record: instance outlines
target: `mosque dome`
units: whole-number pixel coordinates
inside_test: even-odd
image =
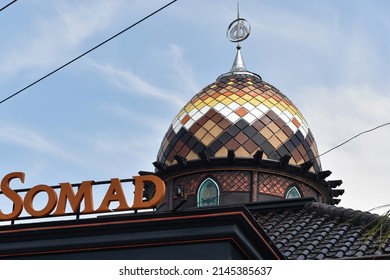
[[[299,165],[309,162],[313,162],[310,171],[315,172],[322,171],[315,140],[304,117],[292,101],[272,85],[262,80],[260,76],[246,70],[239,48],[231,72],[219,76],[217,80],[204,88],[192,98],[177,114],[164,137],[156,160],[168,166],[177,164],[177,158],[193,161],[201,159],[202,154],[213,158],[226,157],[229,150],[234,152],[237,158],[252,158],[258,150],[263,152],[263,159],[278,160],[286,156],[291,156],[288,164]]]
[[[239,42],[247,38],[251,28],[245,25],[246,21],[238,16],[237,20],[233,21],[228,30],[232,42],[237,42],[237,53],[231,70],[218,78],[195,95],[179,112],[173,120],[163,139],[155,163],[155,174],[163,179],[167,187],[166,196],[157,208],[159,210],[238,204],[282,199],[303,198],[312,198],[321,203],[337,204],[340,200],[335,198],[343,193],[343,190],[335,190],[343,181],[325,181],[331,172],[322,170],[316,143],[309,127],[302,114],[289,98],[274,86],[262,80],[261,76],[247,70],[242,57]]]

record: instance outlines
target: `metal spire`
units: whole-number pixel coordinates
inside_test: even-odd
[[[246,40],[250,34],[251,30],[250,24],[245,19],[240,17],[239,10],[239,2],[237,2],[237,19],[230,23],[226,32],[226,35],[229,41],[234,42],[232,43],[237,43],[236,49],[237,49],[236,55],[231,69],[228,73],[221,75],[218,79],[238,72],[243,73],[249,74],[257,76],[261,78],[260,76],[251,72],[247,70],[243,59],[241,53],[241,49],[240,42]]]
[[[242,57],[240,49],[242,48],[240,46],[238,42],[237,47],[237,49],[236,56],[231,69],[230,72],[234,72],[247,71],[245,64]]]

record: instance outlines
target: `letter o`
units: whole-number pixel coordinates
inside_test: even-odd
[[[36,217],[43,217],[49,215],[54,209],[57,203],[57,195],[54,189],[46,185],[37,185],[28,191],[25,196],[24,201],[24,207],[25,209],[31,216]],[[33,207],[33,202],[36,195],[41,192],[46,192],[48,196],[48,200],[46,206],[41,210],[35,210]]]

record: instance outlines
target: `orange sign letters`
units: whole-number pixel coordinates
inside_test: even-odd
[[[101,213],[110,211],[109,207],[112,202],[118,202],[119,206],[113,210],[119,211],[154,208],[163,198],[165,194],[165,184],[160,178],[154,175],[134,176],[134,195],[132,207],[128,205],[120,179],[112,179],[109,187],[99,207],[95,209],[94,204],[92,188],[94,181],[83,181],[78,188],[76,194],[70,183],[60,183],[59,196],[52,187],[43,184],[37,185],[28,190],[23,198],[14,190],[10,188],[10,182],[15,179],[19,179],[24,184],[25,174],[21,172],[14,172],[6,175],[1,181],[0,190],[6,198],[10,200],[13,205],[12,210],[8,213],[3,213],[0,206],[0,220],[14,220],[18,218],[24,209],[30,216],[34,217],[61,216],[66,214],[65,209],[68,202],[73,212],[70,213],[75,213],[79,212],[83,214]],[[47,194],[47,201],[43,209],[36,210],[33,203],[36,195],[42,192]],[[153,196],[148,200],[144,200],[144,189],[145,183],[151,183],[155,186]],[[84,207],[81,211],[81,205],[83,201]]]

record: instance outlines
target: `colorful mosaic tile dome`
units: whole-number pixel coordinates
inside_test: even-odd
[[[252,158],[258,150],[263,151],[263,158],[277,160],[286,155],[291,155],[290,164],[299,165],[309,161],[314,162],[310,171],[315,172],[322,171],[318,156],[318,152],[314,138],[302,114],[290,100],[277,89],[264,81],[257,75],[250,72],[239,71],[225,74],[221,76],[213,83],[203,89],[191,99],[177,115],[174,119],[163,139],[158,155],[157,161],[169,166],[177,164],[174,156],[178,155],[189,161],[201,159],[199,155],[204,152],[211,157],[226,157],[229,150],[234,150],[237,157]]]

